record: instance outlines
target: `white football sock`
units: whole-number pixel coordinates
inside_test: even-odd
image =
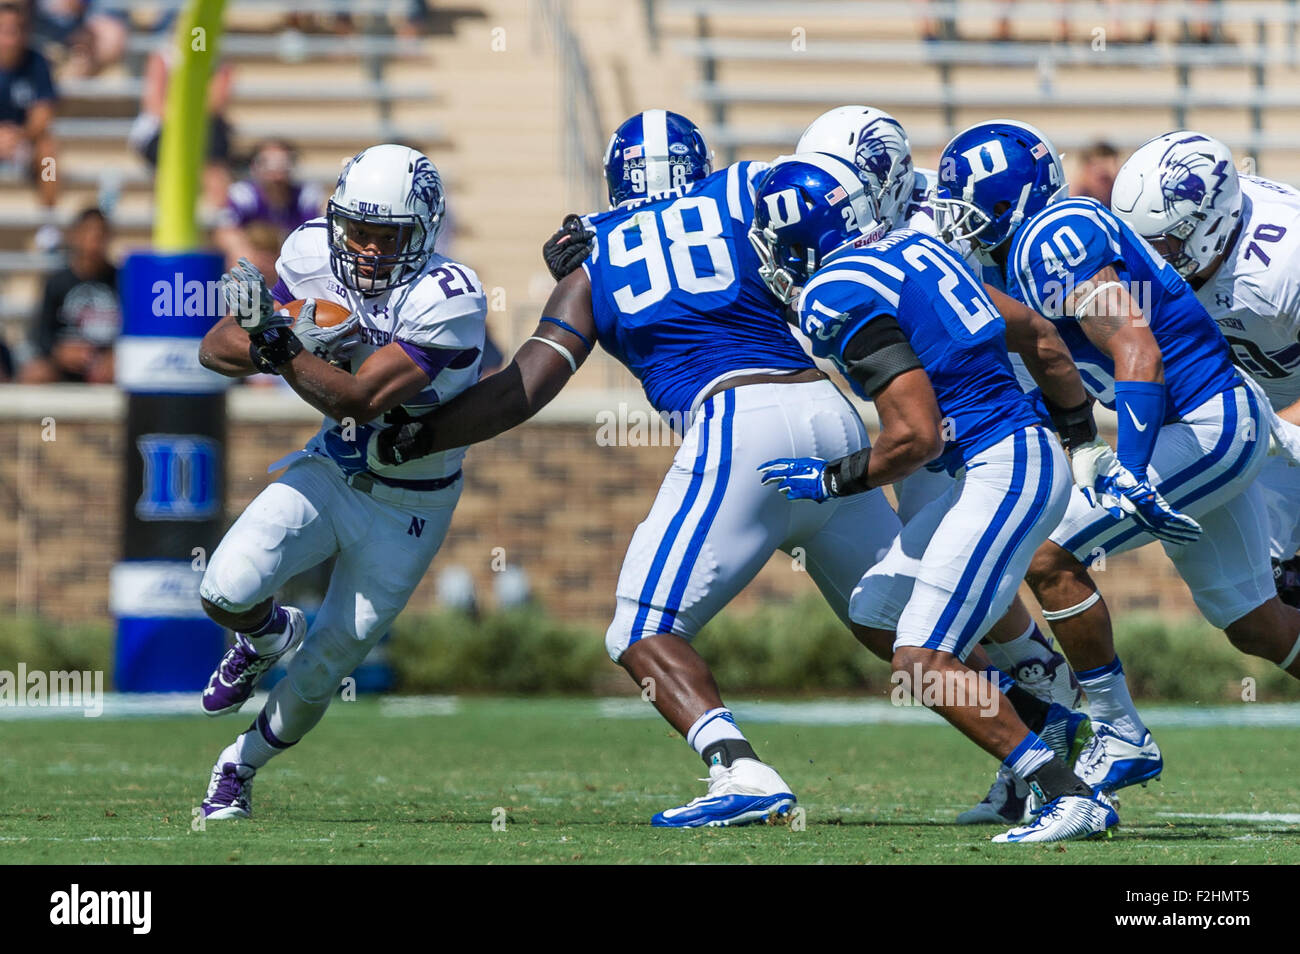
[[[1147,730],[1132,701],[1120,661],[1117,655],[1108,665],[1081,672],[1076,671],[1076,676],[1088,697],[1091,719],[1111,725],[1120,734],[1131,741],[1140,743]]]
[[[703,715],[695,722],[687,733],[686,740],[701,757],[708,747],[720,741],[731,739],[745,740],[743,733],[739,730],[729,709],[724,707],[710,710]]]

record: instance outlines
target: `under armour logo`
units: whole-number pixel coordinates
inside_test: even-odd
[[[410,525],[408,528],[408,535],[420,537],[425,526],[426,522],[425,518],[412,517]]]
[[[1215,294],[1216,304],[1220,307],[1226,308],[1232,305],[1232,299],[1230,295],[1219,293]]]

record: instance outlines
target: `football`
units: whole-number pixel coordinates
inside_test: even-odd
[[[345,321],[350,317],[351,313],[345,306],[322,299],[316,299],[315,322],[317,326],[324,328],[332,327]],[[287,311],[290,316],[296,319],[307,299],[299,299],[287,303],[277,310]]]

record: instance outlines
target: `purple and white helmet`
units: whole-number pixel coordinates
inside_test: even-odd
[[[326,210],[332,271],[346,287],[371,295],[409,283],[419,275],[432,254],[443,219],[445,202],[441,179],[435,165],[420,152],[403,145],[386,144],[369,147],[352,158],[343,169]],[[358,235],[372,236],[377,232],[384,233],[386,250],[378,254],[367,254],[352,247]]]
[[[1121,167],[1113,185],[1111,209],[1117,216],[1147,239],[1185,279],[1206,268],[1224,248],[1234,231],[1242,210],[1241,187],[1229,148],[1218,140],[1184,129],[1159,136],[1142,145]],[[1170,245],[1171,238],[1180,244]]]
[[[802,134],[795,149],[796,153],[828,153],[853,164],[865,189],[875,200],[879,210],[881,224],[888,230],[905,224],[907,208],[913,197],[914,171],[909,140],[901,124],[888,113],[871,107],[854,105],[833,108],[814,120]]]

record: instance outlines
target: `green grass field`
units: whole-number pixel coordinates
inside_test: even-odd
[[[987,841],[999,828],[960,828],[949,821],[985,792],[994,764],[945,725],[810,726],[752,722],[746,729],[759,754],[779,767],[799,796],[807,825],[688,831],[652,829],[650,814],[702,793],[703,765],[658,718],[608,718],[600,701],[459,699],[443,715],[404,701],[337,703],[308,740],[264,769],[254,788],[254,819],[191,827],[217,751],[247,724],[247,716],[0,721],[0,861],[7,863],[647,863],[680,862],[759,863],[1300,863],[1300,748],[1288,728],[1165,728],[1156,733],[1167,759],[1165,780],[1122,794],[1122,829],[1110,841],[1048,846],[1000,846]],[[1214,817],[1235,813],[1288,815],[1282,819]],[[507,810],[504,831],[492,825],[497,808]]]

